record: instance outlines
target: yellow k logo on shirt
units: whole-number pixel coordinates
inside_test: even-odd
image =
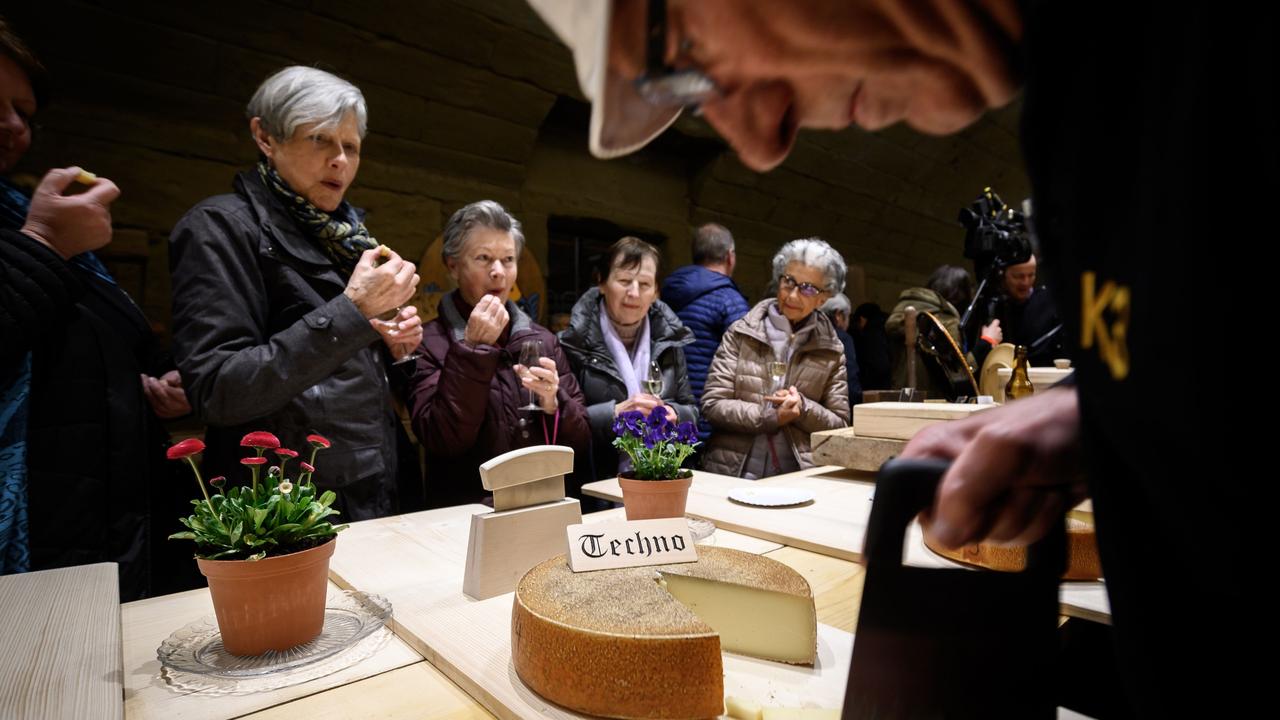
[[[1107,365],[1114,380],[1126,379],[1129,369],[1129,359],[1126,334],[1130,316],[1130,288],[1108,280],[1098,289],[1096,273],[1088,271],[1081,275],[1082,287],[1081,348],[1086,350],[1097,346],[1097,353]]]

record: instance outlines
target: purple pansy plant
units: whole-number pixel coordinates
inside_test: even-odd
[[[691,422],[674,423],[669,419],[666,408],[658,405],[646,416],[642,411],[629,411],[621,413],[616,417],[612,428],[615,435],[613,446],[630,458],[636,479],[643,480],[673,479],[680,476],[682,465],[700,443],[696,426]]]

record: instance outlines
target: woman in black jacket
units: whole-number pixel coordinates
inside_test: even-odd
[[[179,221],[172,234],[174,352],[194,408],[208,425],[205,476],[238,472],[239,440],[248,430],[270,430],[288,447],[301,449],[309,432],[323,434],[334,443],[315,479],[320,488],[336,491],[343,520],[357,520],[397,513],[397,453],[407,439],[395,414],[388,379],[406,381],[413,364],[392,364],[409,356],[422,338],[421,322],[412,306],[397,310],[411,298],[418,280],[414,266],[375,241],[363,223],[363,213],[343,200],[357,173],[366,125],[366,105],[360,90],[332,73],[296,65],[270,76],[256,91],[247,108],[251,133],[261,155],[255,168],[236,176],[233,193],[202,200]]]
[[[614,476],[621,470],[617,451],[612,446],[614,417],[631,409],[649,413],[655,406],[665,406],[672,422],[698,421],[696,403],[689,384],[684,347],[694,341],[693,333],[681,323],[673,311],[657,298],[658,250],[651,245],[634,237],[624,237],[612,246],[607,257],[608,276],[598,287],[588,290],[573,307],[570,328],[560,333],[560,341],[568,355],[586,401],[592,440],[593,477],[599,479]]]

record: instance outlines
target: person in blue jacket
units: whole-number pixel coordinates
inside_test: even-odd
[[[661,291],[661,298],[694,333],[695,341],[685,348],[690,384],[696,399],[700,403],[708,369],[727,328],[747,313],[749,308],[745,298],[732,278],[736,260],[733,237],[729,230],[719,224],[709,223],[698,228],[694,236],[692,247],[693,264],[678,268],[665,279]],[[712,428],[699,418],[699,435],[704,443],[709,437]]]

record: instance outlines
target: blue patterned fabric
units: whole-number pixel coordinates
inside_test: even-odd
[[[0,575],[26,571],[30,568],[29,555],[27,504],[26,453],[28,403],[31,381],[31,355],[29,352],[15,368],[5,370],[0,378]],[[19,230],[25,221],[29,206],[29,199],[16,187],[0,177],[0,229]]]
[[[31,384],[31,356],[28,352],[13,376],[0,391],[0,575],[27,571],[30,567],[28,533],[26,458],[27,402]]]
[[[24,224],[29,207],[29,198],[18,188],[3,178],[0,178],[0,228],[17,231]]]

